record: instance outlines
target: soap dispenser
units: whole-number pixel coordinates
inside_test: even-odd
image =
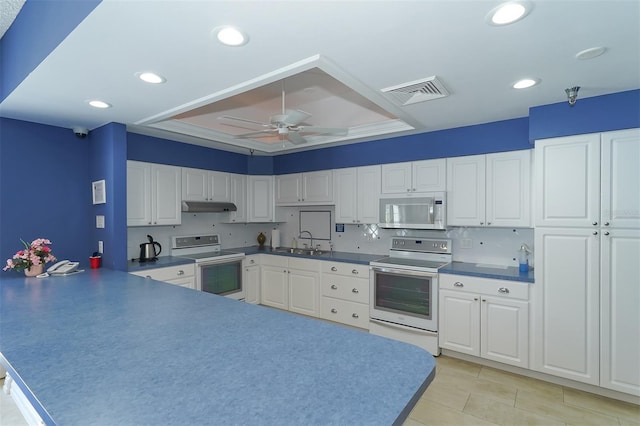
[[[528,258],[531,251],[526,244],[523,243],[520,248],[518,252],[519,254],[519,271],[522,272],[528,272],[529,270],[529,260]]]

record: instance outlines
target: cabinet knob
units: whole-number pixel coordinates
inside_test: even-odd
[[[480,225],[484,225],[484,222],[480,222]]]
[[[502,287],[498,289],[498,292],[504,294],[509,294],[509,289],[504,287]]]
[[[459,288],[464,287],[464,284],[460,282],[456,282],[452,285],[454,285],[454,287],[458,287]]]
[[[487,225],[491,225],[493,223],[491,222],[487,222]]]
[[[332,308],[331,311],[331,313],[335,313],[333,314],[337,313],[337,310],[334,308]]]
[[[412,188],[412,191],[415,192],[416,190],[416,188]]]
[[[474,297],[474,301],[478,301],[478,298],[476,297]]]
[[[355,294],[359,293],[359,290],[357,288],[353,288],[352,291],[352,293],[356,293]]]
[[[355,219],[351,222],[356,223],[357,223],[357,221]]]
[[[360,273],[355,269],[353,269],[352,271],[353,272],[351,273],[356,275]]]
[[[183,270],[179,270],[177,273],[178,276],[183,275],[185,274]]]
[[[597,231],[593,231],[592,235],[593,234],[594,235],[598,235],[598,232]]]
[[[482,299],[482,302],[486,302],[486,299]]]
[[[255,260],[251,259],[250,262],[251,264],[255,263]]]
[[[337,268],[335,267],[331,267],[331,271],[337,271]]]
[[[354,318],[359,318],[359,315],[357,313],[353,313],[352,316]]]
[[[412,190],[409,188],[407,188],[407,192],[410,192]]]
[[[604,224],[605,226],[609,226],[611,224],[609,222],[605,222]]]
[[[592,225],[596,226],[598,223],[599,222],[596,221],[592,222]]]
[[[605,231],[604,234],[606,236],[610,235],[611,234],[607,231]]]
[[[334,290],[336,290],[338,288],[334,283],[330,288]]]

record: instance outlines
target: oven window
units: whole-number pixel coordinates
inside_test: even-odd
[[[242,291],[242,276],[241,261],[225,263],[203,266],[201,266],[201,281],[202,291],[222,295],[226,295],[237,292]]]
[[[380,272],[375,272],[375,309],[378,309],[401,314],[405,314],[431,320],[432,318],[432,291],[431,293],[432,279],[429,277],[421,277]]]

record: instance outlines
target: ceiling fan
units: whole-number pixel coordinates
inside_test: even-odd
[[[238,117],[228,116],[223,116],[217,117],[221,124],[253,130],[254,132],[233,136],[236,138],[247,138],[271,135],[277,135],[282,139],[286,139],[296,145],[302,144],[309,141],[301,134],[333,135],[344,136],[348,134],[348,128],[338,128],[311,126],[301,124],[312,115],[301,110],[291,110],[285,108],[285,97],[284,82],[283,80],[282,97],[282,113],[272,115],[268,123],[256,121]]]

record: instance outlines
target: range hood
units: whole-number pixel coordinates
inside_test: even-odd
[[[229,202],[197,201],[182,201],[182,212],[204,213],[205,212],[226,212],[237,211],[237,208],[235,204]]]

